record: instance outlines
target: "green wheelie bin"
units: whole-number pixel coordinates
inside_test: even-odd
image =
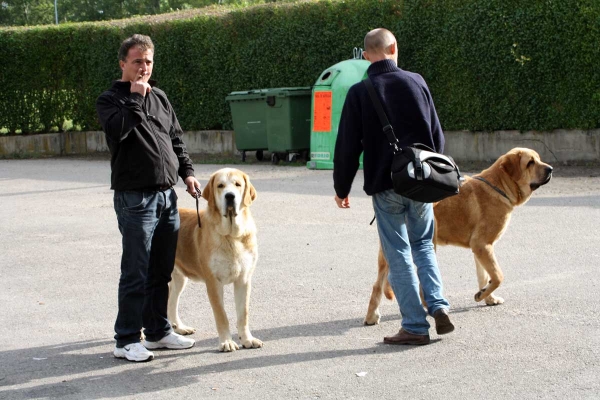
[[[236,146],[242,155],[242,161],[246,160],[246,151],[256,151],[256,157],[259,161],[263,159],[263,151],[268,149],[267,122],[267,89],[260,90],[238,91],[232,92],[226,97],[226,101],[230,104]]]
[[[304,159],[308,159],[308,154],[310,147],[310,121],[311,87],[291,87],[289,88],[280,88],[266,89],[266,102],[267,108],[266,113],[268,145],[268,149],[271,154],[271,159],[274,164],[278,163],[280,159],[287,159],[290,155],[293,162],[299,153]]]

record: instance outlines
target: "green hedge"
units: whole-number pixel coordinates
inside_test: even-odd
[[[350,1],[328,0],[233,9],[220,15],[200,15],[193,18],[151,23],[146,19],[132,20],[126,24],[90,23],[0,30],[0,126],[11,132],[48,131],[70,119],[83,130],[99,129],[94,106],[96,97],[120,74],[116,53],[122,39],[136,32],[151,35],[156,45],[154,77],[167,93],[185,130],[232,128],[225,96],[232,91],[276,87],[311,86],[324,69],[351,56],[353,47],[361,47],[364,33],[382,25],[395,33],[400,44],[400,67],[421,73],[430,86],[444,130],[517,130],[588,129],[600,127],[600,4],[597,0],[360,0]]]

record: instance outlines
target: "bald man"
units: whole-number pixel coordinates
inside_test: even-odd
[[[424,345],[430,343],[428,314],[435,319],[437,335],[451,333],[455,329],[448,316],[449,303],[443,294],[442,282],[433,245],[434,222],[433,205],[408,199],[394,192],[391,177],[393,150],[382,130],[382,126],[364,82],[359,82],[350,88],[343,107],[334,154],[334,178],[335,200],[339,208],[345,209],[350,207],[349,193],[359,165],[359,157],[363,152],[364,178],[364,190],[372,199],[381,244],[390,268],[388,278],[398,302],[402,317],[401,328],[396,335],[384,337],[384,343],[404,345]],[[444,149],[444,137],[429,89],[423,77],[418,74],[400,69],[397,65],[398,55],[398,45],[395,36],[387,29],[379,28],[367,33],[364,40],[364,56],[370,63],[367,73],[379,97],[401,147],[419,143],[425,144],[441,154]],[[419,282],[422,288],[427,307],[426,312],[419,296]]]

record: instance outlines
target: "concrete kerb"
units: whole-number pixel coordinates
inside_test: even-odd
[[[108,152],[105,136],[102,131],[90,131],[88,132],[64,132],[29,135],[0,136],[0,158],[22,158],[73,155],[89,155]],[[183,137],[189,153],[219,154],[228,155],[234,154],[237,150],[235,146],[235,136],[233,131],[190,131],[184,133]]]
[[[528,131],[522,133],[518,131],[474,132],[463,131],[459,132],[445,132],[446,144],[445,153],[452,155],[456,161],[493,161],[514,147],[526,147],[536,150],[540,155],[542,159],[552,163],[563,163],[596,162],[600,161],[600,129],[586,131],[582,130],[555,130],[551,132]]]
[[[556,163],[600,163],[600,129],[590,130],[561,130],[548,132],[530,131],[526,132],[512,131],[479,132],[459,131],[446,131],[446,146],[445,153],[452,155],[456,161],[492,161],[514,147],[527,147],[536,150],[545,161]],[[30,135],[0,136],[0,159],[71,155],[88,155],[108,151],[104,134],[99,130],[89,132],[65,132]],[[184,140],[190,154],[213,154],[232,155],[238,153],[235,143],[235,135],[233,131],[189,131],[184,133]]]

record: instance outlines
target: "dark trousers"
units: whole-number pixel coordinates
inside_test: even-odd
[[[115,325],[117,348],[133,343],[140,342],[140,333],[143,326],[147,341],[157,341],[173,331],[167,317],[167,307],[169,290],[168,285],[173,270],[180,222],[177,206],[177,196],[173,188],[163,191],[152,192],[132,191],[114,191],[114,206],[117,217],[119,229],[122,235],[122,246],[121,273],[118,294],[118,313]]]

